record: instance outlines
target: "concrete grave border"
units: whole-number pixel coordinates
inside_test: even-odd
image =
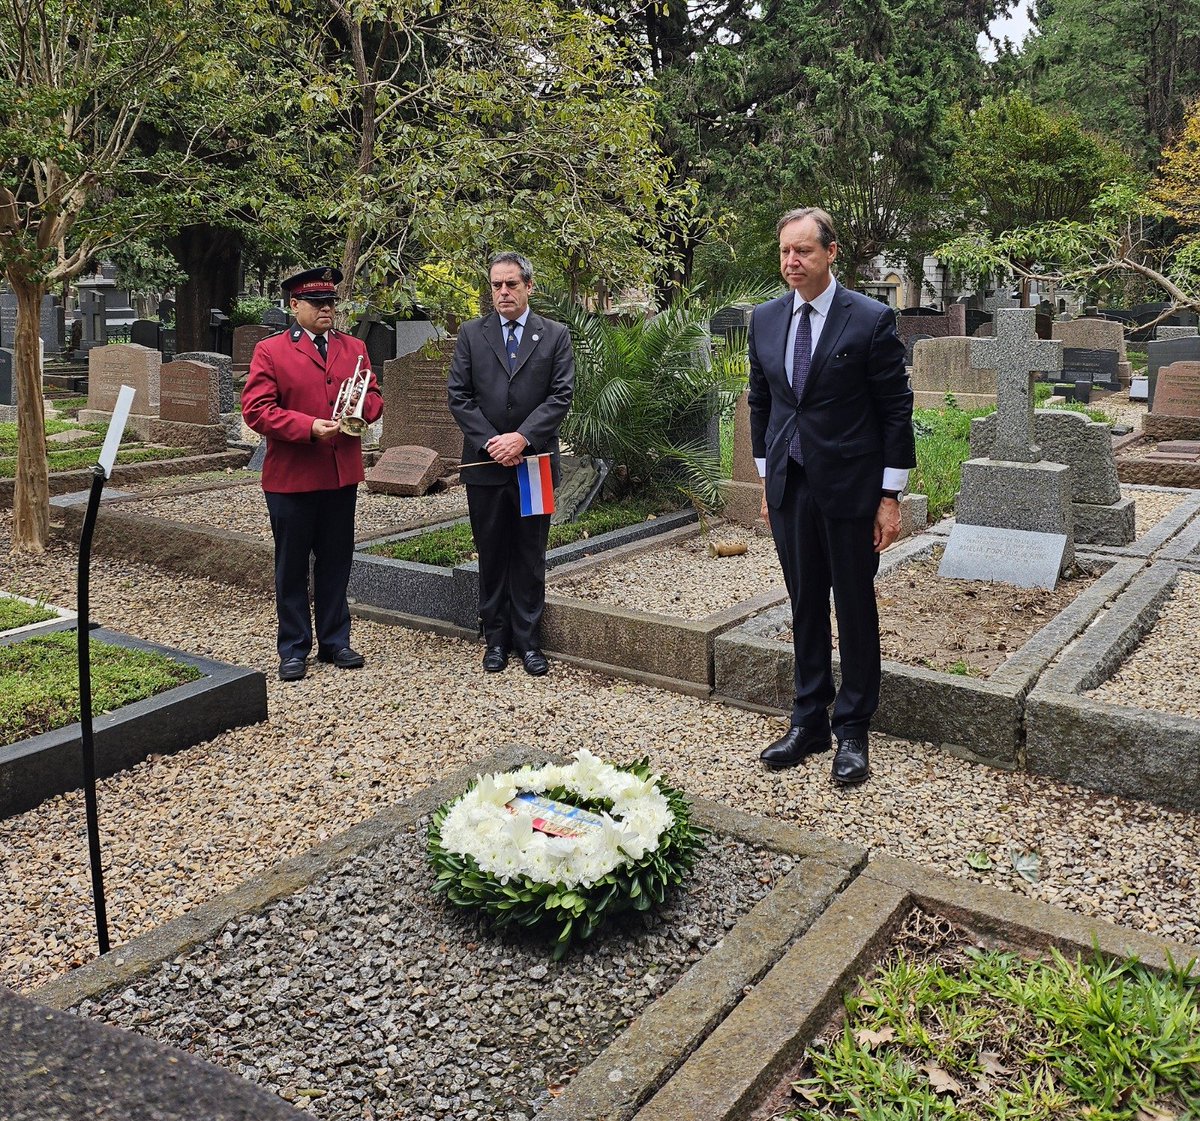
[[[454,519],[407,530],[402,533],[377,537],[357,543],[348,592],[351,602],[358,608],[373,608],[402,613],[413,618],[449,623],[474,633],[477,629],[478,611],[478,563],[469,562],[451,567],[441,567],[378,556],[365,551],[370,547],[411,538],[430,531],[464,523],[466,519]],[[658,536],[697,520],[695,511],[689,508],[547,551],[547,572],[593,554],[606,553],[628,543]]]
[[[50,633],[66,629],[74,629],[77,617],[76,613],[11,592],[0,590],[0,598],[12,599],[55,613],[53,618],[39,622],[27,624],[7,630],[0,631],[0,645],[5,645],[37,635]]]
[[[103,778],[134,766],[152,754],[172,754],[190,746],[213,739],[224,730],[264,721],[267,717],[266,683],[263,673],[187,653],[102,628],[94,628],[90,637],[115,645],[163,654],[175,661],[193,666],[204,676],[93,719],[97,776]],[[27,811],[48,798],[81,787],[81,724],[77,723],[0,747],[0,819]],[[27,636],[0,635],[0,644],[7,645]]]
[[[690,799],[695,821],[713,832],[796,858],[796,866],[728,932],[722,940],[653,1003],[586,1068],[571,1079],[564,1093],[540,1119],[626,1117],[671,1075],[784,953],[819,917],[866,863],[865,849],[799,830],[795,825],[741,813],[705,799]],[[398,833],[411,831],[441,803],[461,792],[477,774],[552,761],[555,757],[539,749],[508,745],[302,854],[279,863],[231,890],[35,990],[29,997],[51,1009],[68,1009],[124,986],[222,932],[227,923],[295,893]]]
[[[548,579],[543,631],[547,649],[587,660],[605,672],[609,667],[638,671],[676,691],[708,693],[714,678],[714,645],[718,636],[787,598],[781,572],[779,586],[697,620],[688,620],[568,595],[555,589],[555,579],[621,561],[658,547],[695,537],[701,531],[690,525],[616,548],[601,556],[562,566]]]
[[[1180,573],[1190,570],[1172,561],[1157,561],[1144,571],[1041,679],[1026,703],[1026,767],[1030,771],[1096,790],[1200,812],[1200,719],[1114,704],[1082,696],[1109,678],[1152,628]]]
[[[1021,768],[1026,698],[1048,665],[1142,570],[1140,559],[1085,553],[1077,558],[1110,567],[1089,587],[1083,590],[1064,611],[1049,621],[986,680],[883,660],[881,702],[873,724],[879,731],[905,739],[933,742],[956,756],[1004,769]],[[717,638],[715,643],[716,699],[761,706],[773,712],[790,713],[794,688],[792,649],[772,636],[790,625],[790,607],[785,604]],[[881,575],[927,554],[941,541],[924,535],[887,552],[880,562]],[[840,680],[840,665],[835,651],[834,676]]]
[[[946,917],[988,941],[1039,954],[1053,946],[1068,955],[1097,953],[1115,959],[1135,958],[1159,973],[1197,961],[1187,946],[1082,917],[1000,889],[947,877],[893,857],[874,859],[703,1042],[676,1073],[635,1115],[637,1121],[678,1121],[682,1118],[702,1118],[706,1121],[744,1121],[799,1060],[861,976],[872,972],[906,915],[915,907]],[[535,1121],[549,1121],[560,1116],[546,1112]],[[604,1114],[625,1121],[629,1114]]]
[[[1174,537],[1160,555],[1159,559],[1173,561],[1185,567],[1200,566],[1200,517],[1191,522]],[[1196,504],[1200,507],[1200,494]]]

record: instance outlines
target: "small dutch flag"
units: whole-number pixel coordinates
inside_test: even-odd
[[[549,515],[554,513],[554,499],[550,454],[540,454],[523,459],[516,469],[519,489],[521,516]]]

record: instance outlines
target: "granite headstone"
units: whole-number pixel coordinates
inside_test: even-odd
[[[123,384],[134,388],[134,397],[130,412],[135,415],[158,416],[160,400],[160,375],[163,356],[156,350],[135,344],[115,344],[93,348],[88,354],[88,410],[111,413],[115,407],[119,390]]]
[[[269,326],[258,324],[247,324],[236,327],[233,332],[232,359],[232,370],[235,375],[243,375],[248,372],[254,349],[260,341],[277,333],[275,329]]]
[[[384,451],[375,465],[366,472],[366,483],[368,491],[403,497],[423,496],[441,476],[441,460],[438,452],[430,448],[411,446],[391,446]]]
[[[410,446],[433,448],[441,456],[444,471],[459,461],[462,449],[462,434],[450,413],[447,400],[448,369],[454,340],[442,339],[433,344],[432,355],[423,350],[384,363],[381,378],[385,406],[381,447]]]
[[[200,425],[213,425],[219,422],[220,383],[217,369],[212,365],[196,361],[178,360],[162,365],[160,373],[160,417],[164,420]]]
[[[433,322],[421,320],[395,320],[395,358],[402,358],[419,350],[428,342],[444,336],[444,332]],[[382,369],[382,365],[376,369]]]
[[[1093,349],[1069,347],[1064,345],[1063,355],[1062,380],[1072,382],[1086,381],[1092,385],[1110,389],[1119,388],[1118,366],[1120,359],[1119,353],[1112,349]]]
[[[138,319],[130,325],[130,343],[161,351],[161,325],[158,321]]]
[[[1157,378],[1161,369],[1176,362],[1190,362],[1200,360],[1200,336],[1185,336],[1158,341],[1154,340],[1146,344],[1148,389],[1148,399],[1150,406],[1154,404]]]
[[[1200,416],[1200,361],[1177,361],[1158,370],[1157,388],[1150,412],[1156,415],[1196,418]]]
[[[230,355],[209,351],[207,352],[187,352],[175,355],[175,361],[187,361],[204,363],[217,368],[220,388],[219,408],[221,413],[230,413],[234,411],[236,404],[233,375],[233,361]]]
[[[15,293],[3,290],[0,294],[0,345],[10,348],[14,348],[16,330],[17,310],[18,305]]]
[[[941,578],[1007,583],[1020,587],[1054,589],[1063,564],[1067,540],[1065,535],[956,523],[944,551],[938,573]]]
[[[14,361],[14,352],[7,348],[0,348],[0,406],[16,406],[16,383]]]

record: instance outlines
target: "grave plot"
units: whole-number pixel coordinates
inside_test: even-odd
[[[76,618],[75,613],[44,602],[0,590],[0,645],[18,641],[36,634],[43,634],[74,627]]]
[[[1185,1029],[1160,1036],[1156,1028],[1140,1031],[1134,1021],[1134,988],[1161,977],[1186,1023],[1196,1000],[1187,980],[1171,980],[1177,969],[1196,978],[1196,964],[1188,947],[1091,921],[994,889],[948,880],[896,859],[884,858],[870,863],[636,1115],[637,1121],[675,1121],[684,1117],[718,1121],[754,1121],[836,1115],[837,1097],[821,1094],[821,1081],[808,1085],[809,1098],[789,1094],[792,1079],[813,1075],[815,1068],[805,1051],[818,1040],[840,1037],[845,997],[895,959],[897,944],[918,947],[926,957],[941,951],[953,963],[955,945],[982,946],[1049,964],[1051,950],[1113,969],[1136,958],[1122,990],[1129,1001],[1120,1013],[1122,1037],[1159,1038],[1179,1055],[1189,1047]],[[1006,1076],[1030,1070],[1030,1057],[1014,1072],[998,1056],[985,1086],[969,1076],[982,1070],[977,1053],[967,1056],[969,1037],[983,1034],[984,1016],[952,1040],[941,1037],[941,1025],[954,1014],[945,1000],[928,1024],[909,1033],[858,1028],[843,1052],[886,1052],[894,1039],[915,1046],[903,1058],[927,1054],[926,1062],[894,1063],[891,1076],[898,1079],[911,1067],[904,1090],[887,1081],[856,1080],[856,1072],[844,1066],[841,1087],[859,1089],[864,1107],[881,1106],[883,1115],[902,1099],[933,1112],[954,1103],[955,1116],[992,1116],[1005,1105]],[[626,1113],[572,1110],[568,1092],[536,1121],[630,1117]],[[1196,1076],[1185,1061],[1174,1076],[1157,1083],[1195,1094]],[[913,1012],[913,1004],[904,997],[881,1008],[897,1026]],[[1067,1077],[1053,1080],[1067,1107],[1085,1105]],[[1135,1059],[1123,1088],[1142,1091]],[[956,1011],[969,1005],[968,991],[953,990]],[[1084,987],[1079,979],[1068,978],[1061,990],[1070,995]],[[1038,1060],[1054,1067],[1056,1049],[1047,1047]],[[1096,986],[1099,992],[1115,997],[1116,980]],[[1152,1092],[1138,1103],[1149,1109],[1155,1103]],[[868,1017],[875,1007],[864,1002],[857,1010]],[[1013,1009],[1013,1036],[1023,1010]]]
[[[1117,440],[1114,444],[1118,474],[1122,483],[1135,483],[1161,487],[1200,488],[1200,441],[1192,439],[1152,439],[1140,432]]]
[[[146,480],[132,493],[117,493],[107,499],[96,529],[94,548],[100,554],[149,561],[167,570],[209,576],[232,584],[267,590],[273,588],[273,541],[258,474],[240,469],[229,473],[208,471],[177,480]],[[356,537],[368,541],[400,528],[426,526],[465,511],[465,494],[461,488],[411,499],[374,494],[360,486],[356,511]],[[77,539],[85,508],[86,494],[79,502],[63,506],[64,532]]]
[[[408,622],[432,621],[451,624],[476,634],[478,618],[478,562],[452,559],[438,565],[384,555],[395,545],[417,544],[422,531],[411,531],[361,543],[356,551],[348,593],[357,610],[381,609]],[[596,563],[594,558],[632,543],[660,536],[696,521],[694,510],[679,510],[547,550],[548,592],[544,642],[547,648],[559,652],[549,636],[550,572],[574,563],[588,565]],[[469,527],[465,521],[426,527],[425,532],[458,529],[458,534],[469,543]]]
[[[942,546],[926,535],[888,551],[877,579],[883,661],[880,707],[872,724],[877,730],[904,738],[932,742],[966,758],[1009,769],[1020,766],[1025,698],[1049,663],[1138,574],[1140,561],[1079,554],[1079,574],[1052,592],[974,581],[944,580],[936,574]],[[791,710],[794,689],[790,607],[786,604],[719,637],[714,645],[717,696],[785,711]],[[840,681],[839,657],[834,649],[834,673]]]
[[[1093,789],[1200,811],[1200,711],[1195,698],[1195,637],[1200,616],[1200,575],[1170,561],[1158,561],[1145,570],[1042,678],[1026,703],[1026,763],[1030,770]]]
[[[519,747],[483,761],[374,819],[32,993],[33,999],[184,1048],[322,1116],[405,1116],[464,1121],[532,1115],[567,1101],[572,1119],[595,1115],[579,1103],[603,1101],[607,1116],[630,1117],[822,911],[863,864],[863,851],[700,801],[694,819],[711,830],[708,851],[682,886],[652,916],[616,923],[559,962],[550,961],[547,939],[498,933],[435,898],[423,854],[425,822],[435,805],[461,792],[480,767],[488,772],[546,758]]]
[[[720,526],[705,534],[691,527],[676,530],[654,541],[631,544],[615,551],[600,564],[590,561],[559,569],[549,580],[543,630],[547,649],[610,669],[633,671],[687,691],[707,691],[712,682],[713,644],[718,635],[787,598],[772,539],[738,527]],[[747,547],[741,555],[718,555],[726,545]]]
[[[212,738],[224,730],[267,719],[265,678],[261,672],[230,665],[99,628],[90,633],[94,641],[161,655],[184,670],[181,684],[94,717],[93,730],[97,776],[102,778],[128,768],[154,754],[169,754]],[[80,787],[81,727],[79,721],[0,745],[0,819],[26,811],[47,798]],[[16,633],[0,636],[0,647],[16,647],[28,636]]]

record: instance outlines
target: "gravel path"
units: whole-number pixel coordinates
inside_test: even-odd
[[[480,673],[478,645],[356,620],[353,642],[368,658],[367,668],[349,674],[320,664],[299,684],[277,682],[271,598],[100,557],[93,562],[92,613],[95,620],[142,637],[266,671],[271,719],[255,727],[235,730],[172,757],[157,757],[101,783],[99,798],[114,946],[365,818],[505,742],[527,742],[564,755],[581,745],[622,762],[645,754],[684,790],[896,856],[1188,942],[1200,951],[1200,816],[1098,795],[1035,776],[995,771],[945,755],[931,746],[874,736],[871,783],[843,791],[828,781],[828,755],[792,772],[768,773],[756,762],[759,749],[780,733],[781,722],[749,712],[556,665],[547,678]],[[0,982],[25,991],[94,954],[82,796],[73,792],[0,824]],[[5,588],[74,608],[75,549],[56,544],[42,560],[8,557],[10,514],[0,518]],[[1008,842],[1041,851],[1042,880],[1031,886],[1005,868]],[[998,870],[976,874],[965,865],[968,854],[989,850]]]
[[[523,1121],[551,1101],[550,1090],[591,1061],[659,993],[666,990],[792,867],[792,861],[726,840],[715,844],[657,916],[624,921],[557,964],[548,959],[548,941],[487,935],[473,919],[428,896],[431,876],[423,857],[424,828],[402,835],[260,914],[227,926],[223,934],[99,1003],[84,1001],[78,1011],[199,1053],[327,1119],[358,1121],[365,1117],[451,1121]]]
[[[710,532],[663,547],[652,549],[580,574],[556,578],[551,574],[549,586],[556,592],[636,610],[697,621],[768,591],[785,587],[773,541],[741,527],[721,525]],[[717,543],[739,542],[747,544],[747,554],[718,558],[709,554],[708,542]]]
[[[1194,493],[1188,490],[1175,488],[1155,490],[1136,487],[1122,486],[1120,491],[1123,497],[1133,498],[1135,502],[1135,533],[1138,538],[1148,531]]]
[[[184,489],[188,484],[172,487],[172,493],[151,493],[145,498],[120,504],[122,509],[142,515],[192,523],[243,533],[267,540],[271,538],[270,524],[257,474],[241,485],[218,487],[196,491]],[[404,529],[467,516],[465,488],[460,487],[420,497],[405,498],[373,493],[363,486],[359,488],[356,516],[356,537],[361,540],[400,532]],[[196,481],[192,486],[205,486],[206,481]]]
[[[1157,621],[1114,675],[1086,695],[1101,701],[1200,718],[1200,694],[1197,690],[1197,662],[1196,637],[1200,630],[1200,574],[1181,572]]]

